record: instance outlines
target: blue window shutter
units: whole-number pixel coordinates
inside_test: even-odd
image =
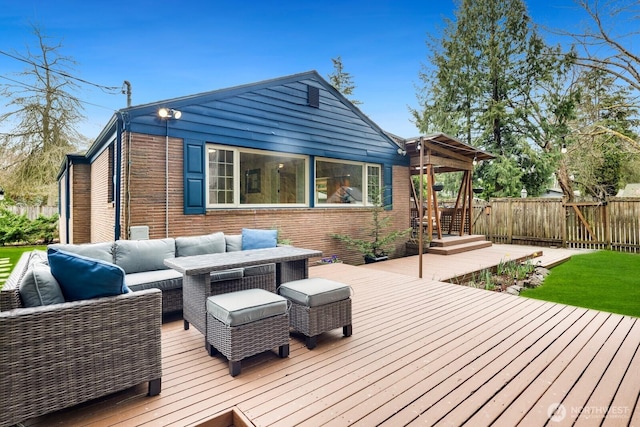
[[[184,215],[203,214],[206,212],[205,201],[205,186],[206,182],[205,175],[205,141],[185,140],[184,145]]]
[[[391,210],[393,202],[392,193],[392,182],[393,184],[392,175],[392,166],[384,165],[383,170],[383,180],[384,192],[383,197],[385,210]]]

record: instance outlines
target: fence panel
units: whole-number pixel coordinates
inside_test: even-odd
[[[611,249],[624,252],[640,253],[640,198],[610,198],[608,205],[608,211],[610,227],[610,243]]]
[[[600,249],[608,249],[627,252],[640,253],[640,198],[612,198],[606,203],[579,202],[566,204],[560,199],[530,198],[524,199],[510,198],[492,199],[488,203],[481,201],[475,202],[474,211],[474,234],[485,234],[493,243],[516,244],[526,244],[540,246],[559,246],[575,248]]]
[[[496,243],[515,244],[528,244],[546,246],[560,246],[563,242],[563,231],[564,213],[561,200],[549,199],[527,199],[506,198],[502,199],[493,199],[483,207],[485,220],[477,223],[474,229],[475,233],[487,235],[490,240]]]
[[[608,236],[607,209],[606,204],[585,202],[586,203],[568,203],[565,205],[566,213],[566,245],[571,248],[601,249],[609,247]]]
[[[58,213],[58,206],[23,206],[11,205],[9,206],[5,206],[6,209],[15,214],[20,215],[26,215],[28,219],[33,220],[41,215],[46,217],[50,217]]]

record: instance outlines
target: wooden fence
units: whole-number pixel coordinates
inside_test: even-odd
[[[640,198],[612,198],[604,203],[586,202],[566,203],[559,199],[531,198],[524,199],[507,198],[503,199],[492,199],[488,202],[475,201],[472,226],[473,234],[483,234],[494,243],[521,244],[575,248],[606,249],[627,252],[640,253]]]
[[[12,205],[10,206],[5,206],[6,209],[15,214],[20,215],[25,215],[31,220],[35,219],[41,215],[46,217],[50,217],[58,213],[58,206],[22,206]]]

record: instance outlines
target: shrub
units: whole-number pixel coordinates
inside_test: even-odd
[[[58,233],[57,228],[58,218],[57,214],[51,217],[40,216],[34,220],[30,220],[24,215],[18,215],[4,208],[0,208],[0,245],[15,244],[23,244],[50,243],[56,238]]]

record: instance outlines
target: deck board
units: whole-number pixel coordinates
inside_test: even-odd
[[[506,258],[521,258],[544,248],[494,246],[458,256],[423,255],[430,272],[418,279],[416,256],[360,267],[338,264],[311,267],[310,276],[343,281],[353,288],[353,336],[344,338],[340,329],[320,335],[317,348],[309,352],[300,336],[291,334],[289,358],[281,359],[272,351],[243,360],[241,376],[230,378],[226,361],[222,356],[209,357],[204,348],[204,338],[196,329],[184,330],[181,318],[164,323],[162,333],[163,371],[162,394],[149,398],[144,384],[107,397],[25,422],[32,426],[109,426],[154,425],[195,426],[230,408],[237,408],[256,426],[381,425],[397,426],[419,424],[466,425],[544,425],[548,419],[547,410],[551,404],[562,403],[567,409],[567,420],[572,421],[571,406],[595,408],[609,406],[626,410],[625,418],[605,418],[605,425],[626,424],[639,418],[640,322],[634,318],[453,285],[440,280],[498,264]],[[547,251],[545,262],[554,263],[575,252]],[[577,425],[591,425],[604,421],[583,415]]]

